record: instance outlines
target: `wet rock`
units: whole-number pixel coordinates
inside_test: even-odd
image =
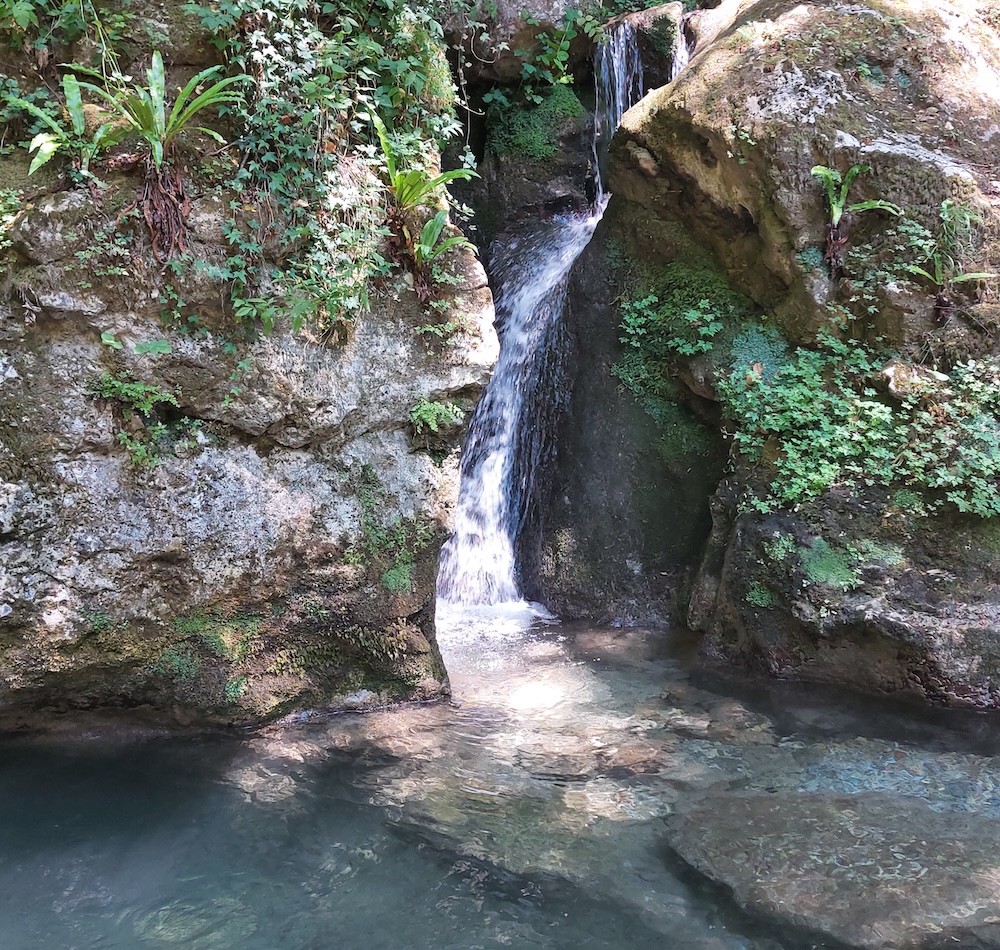
[[[795,794],[790,793],[712,794],[694,804],[682,806],[667,822],[669,845],[697,871],[729,887],[739,906],[772,919],[818,931],[850,945],[867,948],[966,945],[977,940],[993,946],[1000,937],[1000,872],[996,857],[998,846],[996,823],[979,815],[942,813],[915,799],[878,793],[851,795]]]
[[[917,495],[898,497],[872,489],[859,497],[841,488],[788,511],[763,516],[736,512],[731,481],[713,502],[714,527],[690,600],[690,623],[704,632],[703,653],[714,661],[738,662],[776,675],[831,682],[867,692],[904,693],[925,700],[986,707],[1000,700],[1000,659],[995,632],[1000,628],[1000,565],[997,527],[993,522],[955,514],[928,514]]]

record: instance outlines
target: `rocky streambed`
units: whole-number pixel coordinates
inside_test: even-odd
[[[455,703],[281,724],[246,740],[97,742],[67,750],[49,741],[10,742],[5,750],[3,848],[1,924],[17,949],[36,945],[39,938],[111,947],[318,948],[335,928],[344,947],[654,947],[743,948],[993,946],[1000,909],[996,854],[1000,852],[1000,756],[991,717],[967,713],[921,713],[783,684],[729,686],[688,670],[681,635],[552,625],[528,630],[518,618],[465,618],[439,633],[455,692]],[[54,829],[38,838],[40,808]]]

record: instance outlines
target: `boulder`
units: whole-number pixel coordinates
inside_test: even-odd
[[[974,2],[889,2],[848,7],[824,0],[728,0],[685,21],[698,39],[690,64],[677,80],[650,93],[626,115],[612,145],[608,241],[624,262],[616,288],[628,293],[630,279],[678,264],[710,274],[744,296],[747,311],[780,332],[788,346],[813,346],[823,331],[889,346],[898,354],[871,383],[879,398],[894,406],[942,380],[959,363],[996,357],[995,283],[971,281],[942,289],[903,273],[910,247],[899,219],[883,209],[846,211],[841,228],[843,273],[824,265],[830,216],[828,197],[812,169],[822,165],[841,174],[862,165],[845,203],[890,202],[905,212],[907,222],[938,232],[942,201],[954,201],[978,216],[964,269],[1000,273],[1000,197],[996,137],[1000,132],[1000,38],[988,7]],[[959,513],[939,498],[844,479],[817,498],[756,508],[749,500],[765,498],[782,446],[772,439],[753,466],[740,459],[712,500],[712,527],[691,589],[687,620],[704,635],[703,652],[713,660],[741,663],[777,675],[835,682],[866,691],[901,692],[933,701],[993,706],[1000,700],[1000,671],[996,656],[998,584],[993,521]],[[677,356],[665,376],[677,399],[714,426],[721,420],[716,385],[726,366],[709,353]],[[660,479],[655,505],[663,525],[673,524],[680,506],[674,483]],[[702,481],[703,498],[715,485]]]

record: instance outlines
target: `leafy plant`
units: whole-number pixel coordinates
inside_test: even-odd
[[[13,222],[20,210],[21,206],[20,194],[16,190],[0,189],[0,264],[6,259],[12,248],[12,242],[10,236],[10,232]]]
[[[747,589],[745,596],[745,601],[752,606],[763,608],[773,607],[775,601],[773,593],[764,585],[758,582],[753,582]]]
[[[251,78],[243,74],[221,78],[221,66],[208,67],[193,76],[178,94],[168,110],[165,68],[160,51],[155,51],[147,75],[147,85],[128,85],[121,75],[113,77],[111,89],[107,90],[90,82],[80,83],[83,87],[98,95],[143,142],[148,150],[146,185],[140,200],[156,257],[165,259],[178,249],[183,250],[185,245],[184,212],[185,201],[181,175],[168,173],[167,166],[174,140],[184,132],[197,131],[224,145],[225,140],[217,130],[196,123],[200,114],[209,108],[234,107],[242,102],[242,95],[234,87]],[[206,89],[199,91],[203,83],[211,83]]]
[[[797,348],[774,373],[766,375],[759,365],[734,364],[731,373],[716,384],[728,416],[737,424],[734,441],[745,460],[760,461],[767,457],[771,475],[767,496],[751,503],[764,511],[775,503],[792,504],[816,496],[836,484],[897,486],[929,494],[928,508],[945,501],[958,509],[985,517],[1000,516],[1000,367],[992,360],[956,366],[950,376],[929,373],[914,377],[911,385],[888,400],[874,387],[887,357],[857,343],[822,334],[817,349]]]
[[[442,233],[448,222],[448,212],[442,209],[424,224],[419,239],[413,244],[413,265],[415,277],[415,288],[418,298],[425,303],[430,297],[435,271],[428,272],[429,265],[451,249],[461,247],[476,248],[462,235],[458,235],[442,238]],[[444,277],[443,272],[438,272],[438,277]]]
[[[931,233],[916,222],[908,222],[906,233],[911,249],[916,253],[923,266],[912,263],[904,264],[905,270],[927,280],[937,288],[936,307],[940,318],[946,318],[955,309],[949,295],[951,286],[959,283],[995,279],[1000,275],[990,272],[962,272],[962,258],[974,252],[973,225],[982,219],[969,208],[947,199],[941,202],[939,213],[940,228],[936,239]]]
[[[882,210],[897,216],[902,214],[902,210],[893,203],[879,199],[847,204],[848,192],[855,180],[862,174],[871,171],[871,166],[856,164],[843,176],[838,170],[822,165],[816,165],[811,170],[811,174],[822,182],[826,190],[830,220],[826,231],[826,250],[825,257],[834,279],[839,278],[843,265],[843,248],[846,240],[841,231],[841,221],[846,213],[857,213],[869,210]]]
[[[105,371],[88,385],[88,394],[116,401],[125,407],[148,417],[156,406],[162,404],[178,407],[179,404],[175,395],[155,385],[144,383],[127,378],[116,377]]]
[[[439,193],[439,189],[451,181],[466,180],[478,176],[476,172],[467,168],[452,169],[430,178],[422,168],[403,169],[400,164],[400,156],[392,135],[380,116],[372,114],[372,123],[377,133],[382,150],[382,156],[388,176],[389,191],[396,209],[402,214],[409,212],[428,202]]]
[[[117,144],[127,133],[128,129],[112,122],[105,122],[98,127],[88,139],[86,132],[86,117],[84,111],[80,83],[75,75],[66,73],[61,80],[69,122],[68,126],[57,122],[48,111],[28,100],[13,96],[9,101],[32,115],[49,129],[35,134],[27,149],[35,154],[29,167],[29,175],[34,173],[60,151],[68,152],[75,157],[77,173],[85,177],[92,177],[89,170],[90,164],[99,153]]]
[[[451,403],[442,403],[421,398],[410,411],[410,420],[417,435],[421,435],[427,432],[438,433],[442,426],[461,422],[465,417],[464,411],[459,407]]]
[[[117,377],[105,372],[91,381],[87,388],[88,394],[117,402],[121,407],[127,419],[138,413],[142,418],[145,434],[141,435],[122,429],[117,434],[117,440],[128,450],[131,462],[140,467],[151,467],[160,462],[156,444],[166,435],[167,427],[161,422],[154,421],[154,413],[159,406],[171,406],[177,408],[179,404],[175,395],[155,385],[144,383],[128,378]]]
[[[573,77],[568,71],[571,42],[579,35],[576,27],[582,18],[580,12],[571,8],[565,12],[562,24],[556,28],[556,32],[541,31],[535,35],[532,49],[517,49],[514,53],[523,60],[521,70],[522,94],[527,101],[542,103],[547,88],[559,84],[567,85],[573,82]],[[540,26],[540,21],[534,16],[527,15],[523,17],[528,26]]]
[[[161,52],[154,51],[151,65],[147,72],[147,86],[127,85],[121,80],[109,91],[89,82],[81,84],[102,98],[146,144],[154,169],[160,171],[174,140],[182,132],[199,131],[223,145],[226,140],[215,130],[195,123],[196,117],[206,109],[238,105],[242,100],[242,95],[231,87],[241,84],[250,78],[247,74],[220,78],[222,67],[215,66],[204,69],[191,78],[175,98],[171,108],[167,111],[166,76]],[[199,87],[211,80],[212,84],[199,93]]]
[[[235,299],[248,303],[271,297],[280,316],[293,309],[298,318],[308,318],[325,338],[346,339],[348,322],[368,306],[370,284],[390,270],[385,255],[385,187],[378,174],[384,169],[369,116],[379,114],[394,131],[392,141],[397,169],[422,164],[437,146],[461,129],[453,112],[455,92],[445,53],[439,6],[426,0],[215,0],[185,6],[215,38],[233,67],[254,77],[247,87],[248,106],[241,111],[240,162],[229,178],[238,194],[227,235],[233,247],[225,266]],[[264,242],[285,249],[277,267],[264,263]],[[240,218],[247,205],[261,209],[256,231]],[[243,311],[269,316],[270,310],[252,305]]]

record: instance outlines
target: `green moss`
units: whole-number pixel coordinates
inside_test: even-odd
[[[180,681],[190,681],[196,678],[203,668],[203,663],[191,645],[187,643],[179,643],[163,651],[153,668],[153,672]]]
[[[488,138],[489,148],[497,155],[514,155],[538,161],[549,159],[556,155],[558,147],[555,131],[566,119],[580,117],[585,111],[579,99],[568,85],[556,84],[550,88],[541,104],[524,103],[507,106],[492,105],[488,112],[489,133]]]
[[[745,601],[750,605],[763,608],[767,608],[773,606],[775,599],[773,593],[764,585],[758,582],[754,582],[748,588],[745,595]]]
[[[860,586],[860,579],[855,568],[855,558],[848,552],[833,546],[822,538],[815,538],[810,547],[804,549],[800,552],[803,567],[807,577],[813,584],[820,584],[840,590],[850,590]]]
[[[197,638],[205,648],[220,658],[232,662],[237,662],[245,658],[250,651],[253,638],[259,633],[262,621],[260,617],[253,615],[237,615],[226,617],[214,614],[193,613],[173,618],[172,627],[176,632],[189,637]]]
[[[397,563],[381,575],[381,584],[388,590],[395,593],[409,593],[412,589],[413,584],[412,573],[412,563],[404,561]]]
[[[772,540],[764,543],[764,549],[770,559],[777,561],[785,561],[798,551],[794,538],[790,535],[776,534]]]
[[[237,703],[242,696],[246,693],[249,685],[248,677],[242,674],[241,676],[229,677],[224,688],[224,695],[227,702],[233,703]]]
[[[902,546],[889,542],[882,542],[866,539],[858,543],[854,548],[856,561],[860,564],[876,564],[886,567],[898,567],[904,565],[906,560]]]

